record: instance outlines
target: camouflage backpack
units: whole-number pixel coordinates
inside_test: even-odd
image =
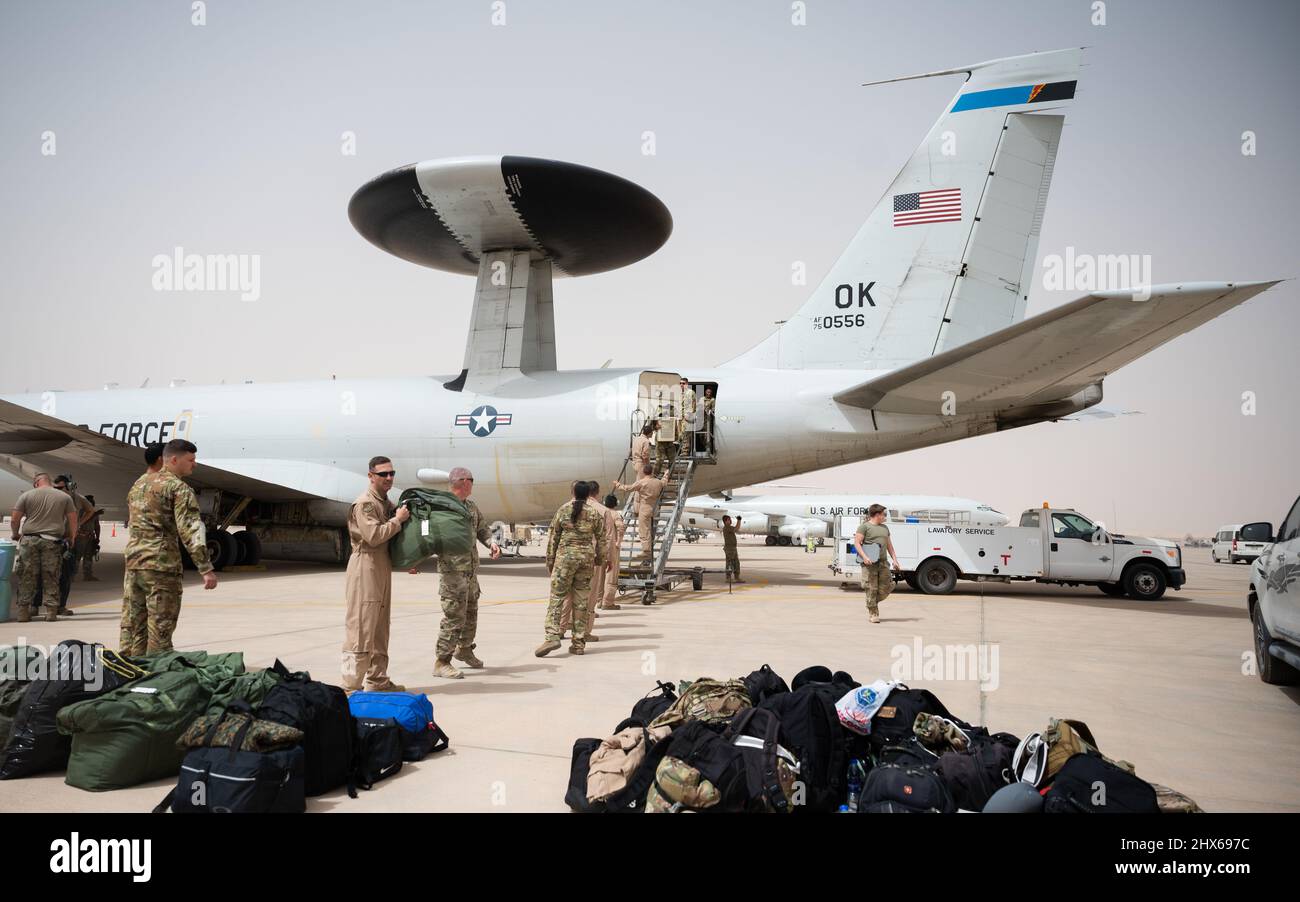
[[[649,724],[651,729],[666,726],[676,728],[683,723],[693,720],[698,720],[708,723],[722,723],[730,720],[738,711],[753,706],[743,681],[738,679],[723,681],[706,678],[701,678],[685,686],[672,705]]]
[[[738,714],[721,734],[702,720],[691,720],[673,734],[664,756],[657,766],[646,800],[645,813],[731,812],[790,813],[799,800],[796,795],[799,765],[793,755],[779,743],[779,721],[771,711],[749,707]]]

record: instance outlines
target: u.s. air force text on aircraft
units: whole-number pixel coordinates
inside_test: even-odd
[[[176,424],[174,420],[157,422],[102,423],[96,431],[101,434],[131,445],[144,446],[154,442],[167,442]],[[80,424],[80,428],[89,429],[94,428],[86,424]]]

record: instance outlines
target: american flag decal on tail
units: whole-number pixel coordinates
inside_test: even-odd
[[[893,199],[893,226],[897,227],[909,225],[961,221],[961,188],[950,188],[895,195]]]

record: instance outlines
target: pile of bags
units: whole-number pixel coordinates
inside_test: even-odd
[[[174,776],[178,785],[154,810],[183,812],[303,812],[306,798],[346,786],[350,795],[398,772],[403,761],[417,761],[448,746],[447,736],[434,723],[432,706],[426,696],[409,693],[355,693],[350,700],[343,689],[312,680],[307,672],[291,672],[280,662],[264,670],[245,672],[242,653],[172,652],[127,658],[97,645],[70,640],[59,644],[48,658],[37,648],[0,647],[0,780],[65,769],[67,784],[93,791],[117,789]]]
[[[576,740],[565,801],[574,811],[618,813],[741,812],[781,813],[838,812],[876,813],[1027,812],[1068,813],[1197,813],[1201,808],[1181,793],[1140,779],[1131,764],[1104,756],[1086,723],[1052,718],[1046,729],[1023,739],[970,724],[954,716],[932,692],[881,679],[863,687],[847,673],[815,665],[800,672],[789,685],[766,664],[741,680],[700,679],[675,686],[660,682],[605,739]]]

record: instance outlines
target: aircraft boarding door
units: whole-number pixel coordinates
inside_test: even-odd
[[[694,382],[690,384],[696,396],[696,414],[692,422],[687,424],[687,428],[693,430],[692,443],[692,457],[700,463],[716,463],[716,402],[718,391],[718,382]]]
[[[632,442],[647,423],[658,423],[658,431],[651,437],[653,442],[675,441],[677,437],[677,422],[671,415],[673,400],[680,378],[678,374],[670,372],[644,371],[639,376],[635,405],[630,416],[629,450]],[[641,474],[629,474],[630,478],[622,481],[633,482]]]

